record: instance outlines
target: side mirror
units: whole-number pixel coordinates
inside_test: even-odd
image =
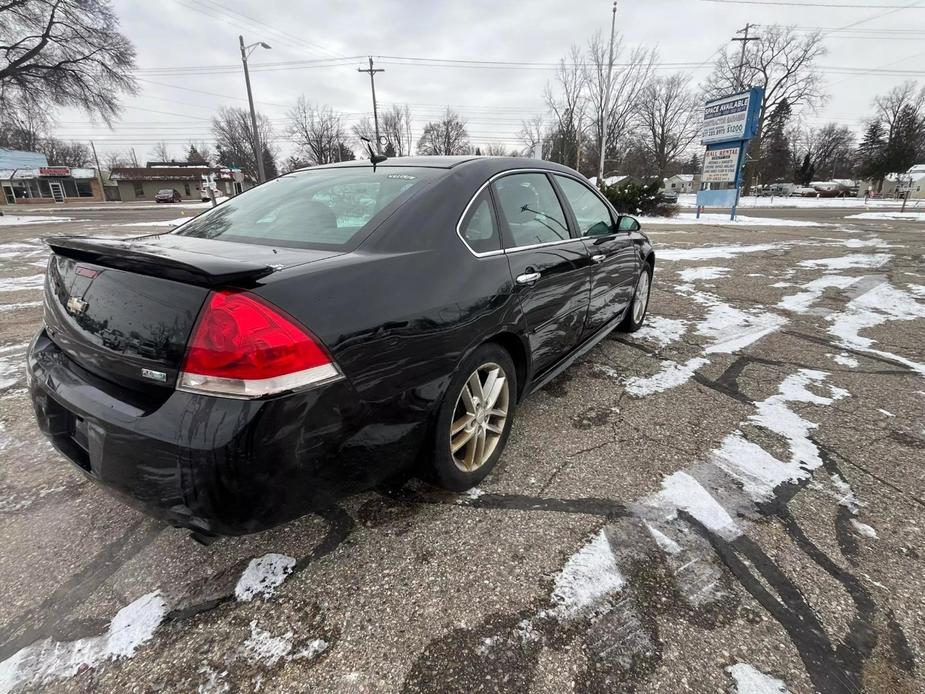
[[[641,227],[638,221],[634,218],[629,216],[621,215],[618,220],[617,227],[619,231],[626,232],[640,231]]]

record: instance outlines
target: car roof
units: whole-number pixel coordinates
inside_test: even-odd
[[[573,174],[578,174],[573,169],[553,162],[523,157],[498,157],[467,155],[460,156],[432,156],[392,157],[376,166],[385,168],[412,167],[446,169],[471,168],[495,174],[510,169],[545,169]],[[298,169],[304,171],[335,168],[367,168],[372,165],[368,159],[361,159]]]

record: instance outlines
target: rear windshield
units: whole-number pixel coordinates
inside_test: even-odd
[[[158,194],[172,194],[174,191],[171,189],[162,189],[158,191]]]
[[[371,230],[378,221],[403,202],[420,183],[438,175],[438,169],[381,167],[374,173],[371,168],[322,169],[294,173],[275,179],[234,198],[184,224],[173,232],[179,235],[267,245],[337,250],[346,248],[365,237],[365,230]]]

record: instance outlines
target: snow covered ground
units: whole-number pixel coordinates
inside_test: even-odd
[[[745,226],[749,227],[762,226],[816,227],[825,225],[816,222],[778,218],[753,217],[738,215],[735,220],[730,220],[729,213],[702,213],[698,219],[695,213],[681,213],[674,217],[640,217],[639,221],[644,224],[685,225],[694,225],[698,224],[717,225]]]
[[[890,220],[913,221],[925,222],[925,212],[895,212],[869,212],[846,216],[846,219]]]
[[[864,198],[826,198],[774,197],[743,196],[739,203],[739,208],[812,208],[817,209],[840,208],[874,209],[887,208],[898,208],[902,204],[900,200],[886,199],[872,199],[865,202]],[[696,208],[696,194],[681,194],[678,203],[681,207]],[[916,201],[919,208],[925,207],[920,201]]]

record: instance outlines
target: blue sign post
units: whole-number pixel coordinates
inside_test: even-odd
[[[742,181],[742,174],[749,142],[757,133],[764,87],[753,87],[748,91],[709,101],[705,105],[702,143],[706,145],[700,190],[697,195],[697,218],[705,206],[731,207],[731,220],[735,219]],[[733,183],[732,189],[712,190],[703,189],[706,183]]]

